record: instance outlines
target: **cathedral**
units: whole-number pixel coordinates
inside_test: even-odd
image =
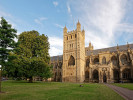
[[[53,67],[53,76],[52,80],[54,81],[65,82],[76,82],[80,83],[84,82],[103,83],[107,82],[105,83],[128,82],[133,82],[133,44],[128,44],[128,43],[125,45],[111,47],[102,49],[98,49],[94,50],[93,47],[93,46],[90,42],[88,46],[89,47],[85,47],[85,29],[81,30],[81,25],[79,21],[78,22],[76,28],[77,29],[69,32],[68,33],[66,26],[64,27],[63,32],[63,55],[55,56],[51,57],[51,62],[50,62]]]

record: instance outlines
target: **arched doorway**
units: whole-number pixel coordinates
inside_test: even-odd
[[[123,80],[130,80],[131,76],[131,70],[126,68],[126,69],[123,70],[122,74]]]
[[[87,70],[85,73],[85,80],[89,80],[89,72]]]
[[[96,70],[96,68],[93,72],[93,82],[97,82],[98,84],[99,80],[98,70]]]
[[[107,82],[107,78],[105,72],[103,75],[103,82],[106,83]]]
[[[120,80],[119,75],[119,70],[114,69],[113,72],[114,82],[119,82],[119,78]]]

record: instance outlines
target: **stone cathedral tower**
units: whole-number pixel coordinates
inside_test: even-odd
[[[85,79],[85,67],[84,69],[85,65],[85,33],[84,28],[81,32],[81,25],[79,21],[78,21],[76,30],[75,30],[68,32],[67,31],[66,25],[64,28],[63,33],[63,60],[62,77],[62,81],[65,82],[83,82]]]

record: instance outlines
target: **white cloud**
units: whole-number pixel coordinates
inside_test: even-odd
[[[42,26],[44,24],[42,23],[45,19],[46,20],[48,19],[45,17],[39,17],[41,18],[34,19],[34,22]]]
[[[78,16],[79,20],[80,18],[81,25],[84,25],[86,33],[86,37],[85,42],[86,42],[86,46],[88,46],[90,40],[94,45],[94,47],[95,49],[108,47],[109,46],[116,45],[115,40],[119,37],[116,37],[115,32],[117,32],[119,30],[123,31],[123,30],[118,28],[123,27],[124,27],[126,31],[128,31],[132,32],[132,26],[126,25],[125,24],[123,25],[123,22],[122,22],[125,16],[127,8],[127,0],[82,0],[82,3],[81,0],[77,0],[76,2],[71,0],[68,1],[76,12],[76,17]],[[120,26],[121,24],[122,26]]]
[[[70,16],[72,17],[71,9],[69,3],[67,3],[67,10]]]
[[[53,2],[53,3],[55,7],[58,6],[58,2],[56,1]]]
[[[117,31],[130,33],[133,33],[133,24],[127,23],[121,23],[123,24],[119,24],[118,27]]]
[[[64,27],[64,26],[57,24],[53,24],[57,27],[63,29]]]
[[[50,48],[49,52],[51,57],[52,56],[61,55],[63,54],[63,39],[58,37],[49,37]]]
[[[68,13],[71,13],[71,9],[69,4],[67,4],[67,7]]]

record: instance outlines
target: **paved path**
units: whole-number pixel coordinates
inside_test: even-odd
[[[120,95],[126,100],[133,100],[133,90],[131,90],[124,88],[116,86],[109,84],[104,84],[109,87],[119,94]]]

